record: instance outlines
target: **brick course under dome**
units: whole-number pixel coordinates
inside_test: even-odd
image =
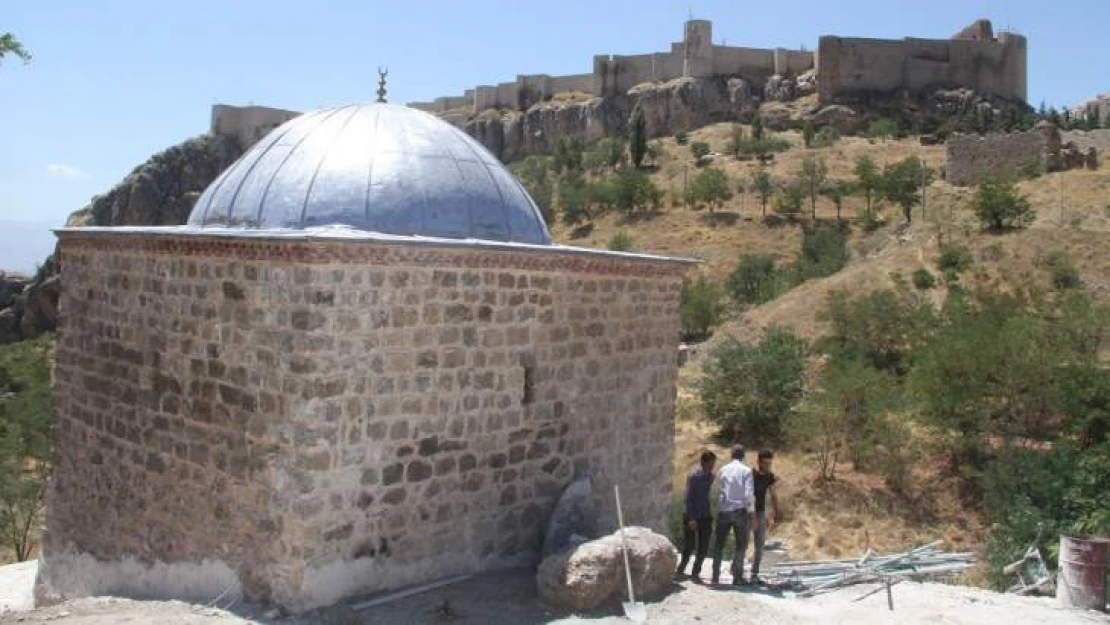
[[[73,228],[58,232],[63,275],[56,363],[55,455],[38,591],[40,598],[104,594],[210,600],[228,589],[299,612],[347,597],[461,573],[537,563],[545,524],[562,489],[578,473],[594,478],[602,527],[615,527],[611,484],[626,492],[625,522],[665,530],[670,502],[680,291],[688,261],[551,246],[387,237],[349,231],[246,231],[182,228]]]

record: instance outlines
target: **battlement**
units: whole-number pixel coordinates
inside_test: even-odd
[[[259,106],[245,106],[241,107],[222,104],[217,104],[212,106],[210,134],[235,137],[245,151],[273,129],[302,114],[298,112]]]
[[[682,41],[672,43],[669,51],[634,55],[594,55],[592,73],[561,76],[544,74],[518,75],[515,81],[476,87],[460,96],[441,97],[429,102],[411,102],[408,106],[435,113],[471,107],[474,113],[493,108],[522,110],[561,93],[580,93],[602,97],[623,94],[640,83],[665,81],[683,77],[737,76],[760,80],[776,74],[783,75],[804,72],[814,68],[814,53],[801,50],[744,48],[712,44],[712,23],[707,20],[690,20],[685,23]]]
[[[794,75],[816,69],[820,100],[830,102],[880,93],[910,92],[921,93],[937,88],[969,88],[983,94],[1026,101],[1027,41],[1023,36],[1005,32],[995,34],[991,21],[982,19],[959,31],[952,39],[874,39],[821,36],[816,52],[781,48],[765,49],[717,45],[712,42],[712,23],[706,19],[686,21],[682,40],[671,44],[669,51],[632,55],[594,55],[591,73],[566,76],[518,75],[515,81],[476,87],[459,96],[440,97],[430,102],[412,102],[408,106],[436,113],[466,108],[475,113],[492,108],[524,110],[559,93],[577,92],[600,97],[622,95],[638,84],[671,80],[680,77],[740,77],[759,83],[774,75]]]

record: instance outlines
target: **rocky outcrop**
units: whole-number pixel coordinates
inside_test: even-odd
[[[544,559],[537,572],[537,587],[540,598],[549,604],[578,611],[595,609],[627,595],[620,536],[616,533],[565,550]],[[637,600],[658,598],[671,588],[677,564],[677,553],[667,538],[642,527],[629,527],[625,529],[632,583]]]
[[[20,325],[23,314],[25,299],[23,294],[29,281],[21,277],[0,274],[0,345],[19,341],[23,339]]]
[[[58,307],[58,302],[60,295],[60,275],[55,274],[43,276],[41,280],[32,284],[26,289],[24,309],[20,323],[20,332],[24,340],[32,339],[45,332],[53,331],[57,327]]]
[[[523,112],[486,110],[461,126],[505,162],[533,154],[551,153],[561,138],[577,138],[588,144],[602,138],[623,134],[633,109],[639,105],[644,111],[648,137],[668,136],[680,130],[692,130],[708,124],[731,120],[750,121],[758,107],[755,88],[745,80],[681,78],[661,83],[646,83],[633,88],[626,95],[569,103],[543,102]]]
[[[198,195],[225,169],[243,153],[238,141],[231,137],[205,135],[181,143],[153,156],[135,169],[115,187],[105,194],[94,197],[90,203],[70,216],[67,226],[178,225],[185,223]]]

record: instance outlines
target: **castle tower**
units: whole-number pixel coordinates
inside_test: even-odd
[[[683,44],[683,75],[689,77],[707,77],[713,74],[713,58],[712,25],[709,20],[688,20],[685,25]]]

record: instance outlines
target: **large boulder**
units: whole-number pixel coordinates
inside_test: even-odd
[[[831,105],[821,108],[810,115],[803,117],[811,122],[814,127],[834,126],[842,134],[850,134],[856,131],[861,123],[860,118],[852,108],[842,105]]]
[[[544,559],[537,570],[537,587],[540,598],[549,604],[577,611],[592,610],[627,596],[620,532],[564,550]],[[627,527],[625,531],[633,587],[637,600],[659,598],[671,589],[679,555],[667,538],[644,527]]]
[[[768,101],[776,101],[787,102],[795,99],[796,82],[780,75],[773,75],[766,82],[764,88],[764,99]]]
[[[572,546],[572,538],[577,536],[589,539],[596,536],[597,515],[593,497],[592,482],[588,477],[582,477],[569,485],[564,491],[557,503],[550,520],[543,545],[543,558]]]
[[[731,108],[732,116],[735,120],[750,124],[758,111],[761,102],[756,88],[748,81],[742,78],[732,78],[727,81],[727,86]]]

